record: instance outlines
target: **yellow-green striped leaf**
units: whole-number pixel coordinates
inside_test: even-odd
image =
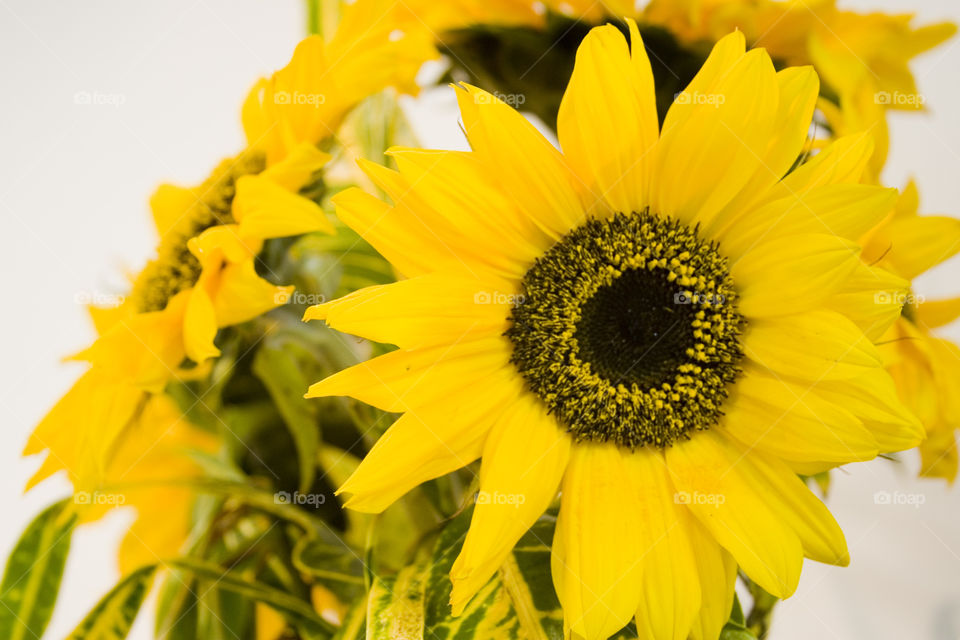
[[[9,556],[0,587],[0,638],[7,640],[33,640],[41,637],[51,617],[58,593],[76,519],[69,500],[65,500],[48,507],[29,524]]]
[[[122,640],[126,638],[148,592],[156,569],[156,565],[150,565],[141,568],[128,575],[106,594],[69,636],[67,640]]]
[[[394,577],[377,577],[367,600],[367,640],[386,638],[438,638],[444,640],[563,640],[563,614],[554,590],[550,573],[550,547],[556,519],[552,514],[543,515],[520,540],[502,567],[469,603],[461,615],[455,618],[450,615],[451,584],[448,575],[459,552],[468,529],[472,510],[466,510],[448,523],[439,536],[428,562],[406,568]],[[638,637],[631,624],[613,637],[618,640]]]

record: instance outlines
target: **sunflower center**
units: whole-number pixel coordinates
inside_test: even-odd
[[[606,220],[591,220],[572,231],[536,261],[523,278],[524,302],[513,309],[507,334],[514,346],[512,359],[528,385],[578,440],[612,441],[624,447],[669,446],[692,430],[708,429],[718,421],[729,383],[735,381],[741,356],[740,337],[743,321],[736,307],[736,295],[725,261],[715,246],[700,239],[695,228],[646,212],[616,215]]]

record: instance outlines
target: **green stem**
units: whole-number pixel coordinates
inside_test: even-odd
[[[321,4],[322,0],[306,0],[307,10],[307,31],[308,35],[313,35],[320,34],[322,25],[321,16]]]

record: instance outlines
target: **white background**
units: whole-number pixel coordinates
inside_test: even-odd
[[[0,265],[3,304],[0,319],[0,509],[0,556],[5,557],[24,526],[40,509],[69,491],[66,482],[54,478],[24,497],[20,490],[40,461],[18,457],[30,430],[80,373],[76,366],[60,364],[61,357],[86,345],[93,335],[79,299],[124,292],[125,273],[137,270],[156,245],[146,200],[161,180],[189,184],[201,181],[220,158],[242,148],[239,106],[253,80],[286,63],[304,27],[301,3],[242,0],[169,0],[165,2],[0,1]],[[857,465],[835,474],[829,503],[848,536],[853,562],[844,570],[807,562],[797,595],[779,606],[772,637],[776,640],[807,640],[811,638],[960,640],[960,486],[951,493],[941,482],[915,480],[916,461],[911,453],[900,466],[883,461]],[[901,187],[910,175],[919,180],[923,212],[960,214],[960,77],[960,44],[955,40],[914,63],[914,71],[931,112],[924,116],[894,114],[891,159],[885,177],[888,184]],[[56,614],[45,638],[62,638],[117,578],[115,549],[129,514],[116,513],[77,532]],[[462,146],[450,92],[441,88],[410,108],[424,146]],[[959,292],[956,259],[920,279],[918,291],[932,298]],[[954,0],[926,0],[919,10],[921,21],[960,17]],[[917,10],[910,0],[839,1],[843,7],[892,11]],[[921,506],[874,504],[875,491],[897,491],[923,496]],[[120,105],[74,103],[77,92],[103,95]],[[132,638],[151,638],[149,621],[140,619]],[[960,326],[946,332],[960,340]]]

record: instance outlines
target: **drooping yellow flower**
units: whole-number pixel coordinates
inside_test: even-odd
[[[955,431],[960,424],[960,347],[950,341],[936,336],[933,331],[960,318],[960,298],[930,301],[910,293],[903,310],[903,314],[883,337],[881,349],[902,399],[921,420],[927,431],[927,438],[920,446],[922,475],[956,480],[958,467],[958,455]],[[904,191],[890,217],[869,234],[864,247],[864,258],[908,280],[912,279],[960,252],[960,220],[946,216],[920,216],[918,191],[912,181]]]
[[[93,345],[76,356],[92,366],[41,423],[29,439],[24,455],[51,451],[29,486],[65,468],[80,487],[99,482],[120,435],[138,416],[150,394],[160,393],[188,361],[199,365],[220,354],[214,342],[218,329],[245,322],[285,303],[292,288],[272,284],[258,274],[254,264],[265,240],[333,229],[319,205],[298,193],[315,179],[330,156],[318,148],[330,140],[348,110],[365,97],[394,84],[401,90],[413,91],[415,70],[434,52],[422,35],[397,36],[392,26],[376,13],[381,0],[349,4],[329,44],[314,35],[299,44],[289,64],[269,78],[258,81],[243,106],[242,118],[249,145],[241,154],[223,161],[203,184],[192,188],[162,185],[150,200],[160,239],[156,256],[135,279],[130,295],[118,308],[93,310],[99,336]]]
[[[451,574],[455,615],[491,576],[529,525],[561,494],[551,570],[568,629],[579,638],[607,638],[635,617],[641,637],[715,639],[731,608],[736,564],[767,591],[784,598],[796,589],[803,557],[838,565],[849,561],[843,534],[826,508],[797,476],[917,445],[923,430],[899,400],[870,336],[884,332],[899,315],[899,303],[877,304],[876,295],[902,296],[907,283],[861,261],[856,239],[883,219],[895,202],[895,191],[859,183],[872,148],[868,136],[844,137],[787,175],[804,148],[820,84],[811,67],[776,70],[764,49],[747,52],[742,32],[724,37],[658,128],[652,72],[637,26],[630,21],[631,47],[614,26],[597,27],[583,42],[558,117],[560,153],[514,109],[474,86],[457,91],[470,152],[393,149],[399,172],[365,162],[364,169],[394,202],[391,206],[355,188],[335,197],[339,215],[409,278],[308,309],[305,319],[323,319],[336,329],[400,347],[395,351],[335,374],[311,387],[308,396],[348,395],[402,416],[382,437],[343,487],[350,508],[378,513],[415,485],[481,459],[480,494],[469,532]]]
[[[187,359],[199,365],[220,353],[213,342],[219,328],[249,320],[285,302],[292,288],[273,285],[255,272],[254,259],[265,239],[332,229],[318,205],[296,193],[321,167],[329,156],[304,143],[278,163],[268,167],[261,152],[248,152],[223,162],[205,183],[192,189],[163,185],[150,200],[160,237],[157,256],[136,278],[130,295],[118,308],[94,311],[99,337],[90,347],[74,357],[92,366],[36,428],[25,450],[25,456],[49,449],[50,453],[29,486],[57,471],[65,468],[78,489],[101,481],[107,462],[124,430],[136,421],[150,395],[161,392]]]
[[[181,554],[191,526],[191,508],[196,494],[188,486],[189,480],[202,476],[202,468],[188,455],[192,452],[214,453],[218,443],[213,436],[188,423],[177,405],[166,395],[158,394],[150,397],[136,420],[129,428],[118,450],[109,463],[103,484],[86,489],[81,493],[87,506],[80,505],[82,522],[94,522],[111,509],[118,507],[134,508],[136,516],[118,550],[120,570],[123,576],[140,566],[158,562]]]

